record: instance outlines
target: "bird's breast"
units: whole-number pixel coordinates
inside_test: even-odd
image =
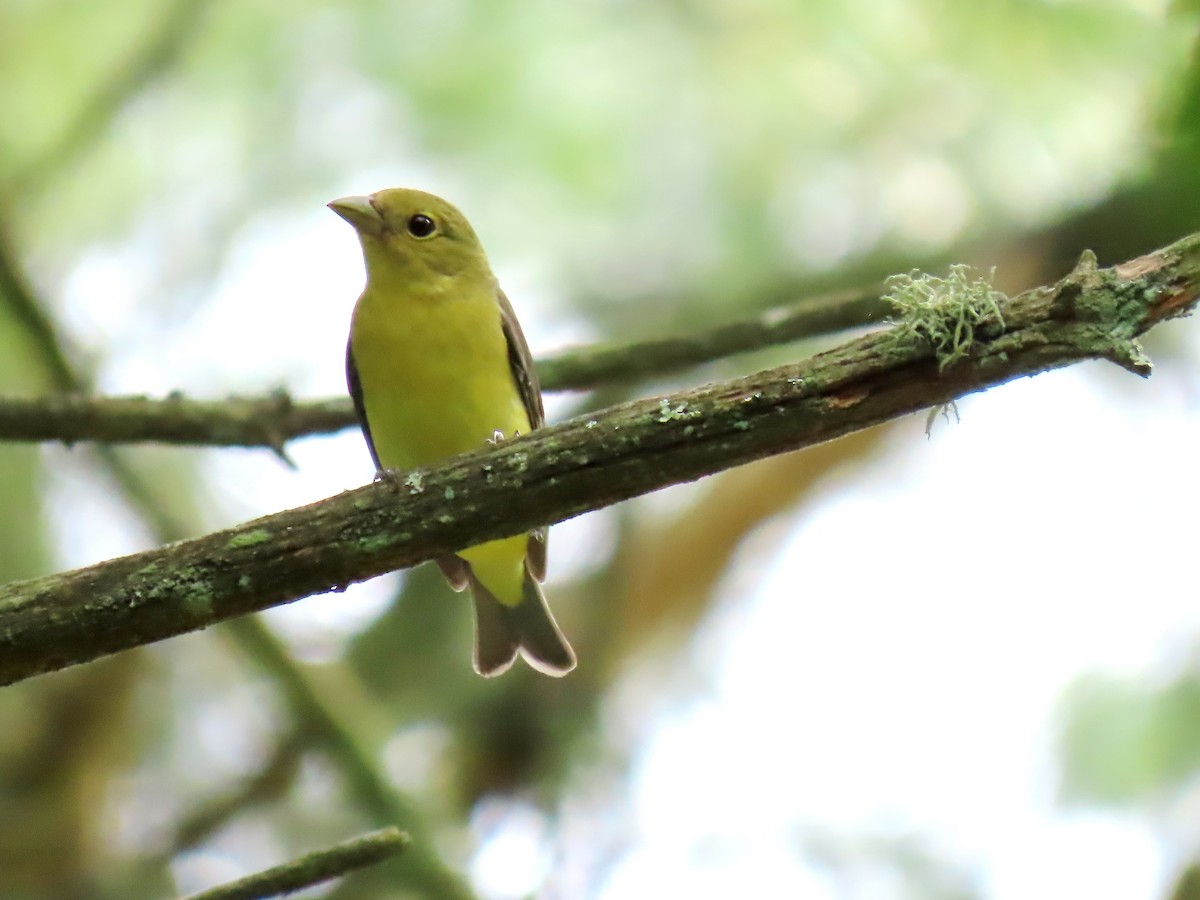
[[[351,346],[360,381],[365,410],[376,452],[383,467],[405,469],[426,465],[444,457],[481,447],[497,430],[508,436],[529,431],[529,422],[509,366],[507,346],[494,291],[404,298],[382,296],[366,291],[356,307],[351,332]]]

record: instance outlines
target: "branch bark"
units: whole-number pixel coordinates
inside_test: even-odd
[[[1004,326],[979,327],[967,357],[942,369],[930,345],[903,325],[861,338],[799,363],[663,397],[633,401],[409,474],[198,538],[0,589],[0,685],[189,631],[428,560],[476,543],[524,531],[751,461],[815,444],[1014,379],[1090,359],[1106,359],[1145,376],[1150,367],[1134,339],[1164,319],[1191,313],[1200,292],[1200,234],[1113,268],[1098,271],[1090,254],[1061,282],[1024,293],[1001,304]]]

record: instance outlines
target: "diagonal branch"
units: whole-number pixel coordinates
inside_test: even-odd
[[[292,861],[217,887],[190,895],[186,900],[262,900],[283,895],[345,875],[351,872],[380,862],[404,851],[409,843],[409,838],[394,826],[371,832],[322,850],[313,852]]]
[[[339,431],[356,424],[349,398],[297,402],[281,391],[270,396],[204,401],[172,396],[162,399],[135,396],[101,397],[68,392],[41,398],[0,398],[0,439],[22,441],[99,441],[105,443],[152,442],[187,445],[266,447],[283,456],[286,442],[302,437]],[[843,331],[883,320],[890,310],[877,291],[853,291],[812,298],[791,307],[773,309],[688,335],[568,350],[537,361],[537,372],[545,390],[582,390],[607,384],[636,382],[750,351]],[[7,270],[0,252],[0,277]],[[70,389],[70,385],[59,380],[60,389]]]
[[[0,298],[32,344],[38,360],[44,369],[46,378],[56,391],[77,392],[85,389],[85,383],[75,372],[61,337],[40,303],[30,277],[21,265],[19,252],[11,233],[10,222],[0,220]]]
[[[1199,233],[1155,253],[1099,271],[1089,253],[1063,281],[1026,292],[999,305],[1005,326],[979,327],[965,358],[941,368],[930,345],[904,325],[861,338],[797,364],[660,398],[630,402],[409,474],[403,481],[385,481],[192,540],[0,588],[0,684],[171,636],[421,562],[486,540],[511,535],[761,458],[821,442],[1020,377],[1091,359],[1107,359],[1145,376],[1150,368],[1134,339],[1161,321],[1191,312],[1200,294],[1200,237]]]
[[[544,388],[553,391],[582,390],[617,383],[632,384],[745,352],[841,332],[883,321],[894,311],[881,297],[882,291],[858,289],[811,297],[788,307],[777,307],[691,334],[633,342],[602,345],[565,352],[537,361],[537,372]]]

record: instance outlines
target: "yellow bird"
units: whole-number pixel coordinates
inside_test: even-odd
[[[434,195],[410,189],[387,189],[368,196],[349,196],[327,205],[356,229],[365,259],[366,285],[355,306],[347,350],[347,382],[376,469],[404,471],[484,446],[488,442],[523,434],[544,424],[542,400],[529,349],[512,308],[490,268],[484,250],[468,221],[454,206]],[[549,675],[562,676],[576,666],[574,653],[555,623],[540,587],[546,569],[546,537],[544,531],[479,544],[437,561],[454,590],[472,589],[476,614],[475,671],[490,677],[508,670],[519,651],[534,668]]]

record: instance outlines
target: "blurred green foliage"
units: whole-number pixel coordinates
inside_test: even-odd
[[[612,339],[687,329],[825,288],[968,258],[1000,263],[1008,292],[1058,274],[1089,245],[1108,263],[1200,228],[1200,80],[1194,4],[1043,2],[676,0],[665,2],[527,0],[215,2],[201,0],[5,0],[0,7],[0,231],[14,247],[0,265],[27,277],[52,328],[48,342],[32,333],[13,290],[0,295],[0,391],[35,393],[58,386],[51,357],[61,352],[82,387],[158,362],[164,336],[193,330],[244,251],[347,191],[428,182],[468,209],[493,258],[534,269],[550,331]],[[556,586],[556,606],[582,657],[603,661],[554,686],[523,671],[483,684],[466,670],[469,618],[428,566],[406,575],[393,603],[318,662],[304,663],[300,644],[234,627],[0,691],[0,897],[155,897],[230,872],[222,857],[263,865],[380,822],[380,809],[416,809],[414,853],[337,886],[334,897],[437,895],[482,840],[466,824],[493,796],[521,796],[554,813],[620,790],[635,737],[610,724],[652,704],[653,684],[631,701],[621,677],[650,656],[669,666],[717,596],[721,567],[693,566],[695,555],[724,562],[760,523],[802,507],[822,475],[873,454],[878,438],[834,445],[791,492],[768,482],[686,495],[676,519],[639,504],[614,513],[587,569]],[[136,449],[124,455],[0,446],[0,580],[83,562],[97,545],[115,553],[209,528],[237,512],[199,455]],[[1179,788],[1200,763],[1199,692],[1192,676],[1154,685],[1095,677],[1064,699],[1063,788],[1069,799],[1134,805]],[[918,846],[866,842],[868,854],[897,870],[912,896],[969,896],[971,880]],[[320,351],[264,334],[259,368],[283,381]],[[194,815],[266,771],[271,790],[230,806],[227,821]],[[205,384],[237,383],[215,349]],[[576,880],[599,885],[608,860],[598,851]],[[592,837],[566,834],[555,853],[574,859]]]
[[[1190,671],[1167,681],[1097,674],[1082,678],[1062,699],[1065,715],[1061,743],[1063,781],[1060,789],[1065,800],[1081,804],[1099,804],[1121,808],[1164,803],[1200,772],[1200,677]]]

